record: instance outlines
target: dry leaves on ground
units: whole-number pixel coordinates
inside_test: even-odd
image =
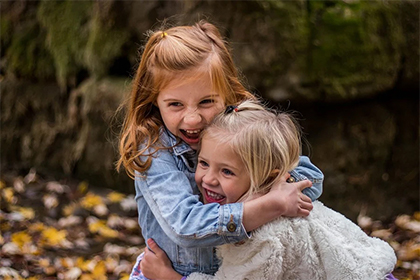
[[[88,280],[127,279],[137,256],[144,249],[144,241],[138,226],[136,204],[133,196],[109,190],[92,191],[85,181],[72,186],[53,181],[45,181],[37,175],[34,169],[25,176],[4,176],[0,182],[0,279],[37,279]],[[357,223],[369,234],[389,242],[396,252],[398,260],[394,275],[401,280],[420,279],[420,213],[416,212],[413,216],[400,215],[388,226],[383,226],[381,221],[374,221],[361,213]]]

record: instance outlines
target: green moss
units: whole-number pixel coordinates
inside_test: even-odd
[[[86,66],[95,77],[103,77],[107,72],[112,62],[121,52],[121,48],[128,39],[130,34],[125,30],[121,30],[116,27],[112,20],[107,19],[107,21],[101,20],[98,9],[92,20],[89,36],[86,47],[85,58]]]
[[[50,54],[45,50],[44,45],[45,37],[35,19],[35,15],[28,13],[24,20],[15,25],[10,22],[7,14],[1,16],[1,45],[7,59],[5,67],[6,71],[14,74],[19,77],[27,78],[46,79],[54,76],[55,69]]]
[[[61,87],[65,87],[67,85],[69,78],[74,77],[82,67],[84,58],[83,54],[87,39],[87,34],[88,22],[92,5],[91,1],[49,1],[45,0],[39,4],[37,16],[40,23],[45,29],[47,33],[46,41],[47,47],[51,53],[54,59],[54,63],[57,71],[56,74],[57,80]]]
[[[0,38],[2,49],[4,49],[4,47],[9,45],[11,40],[12,34],[12,28],[11,23],[7,16],[8,15],[1,15],[0,18]]]
[[[401,53],[401,46],[403,42],[402,32],[398,20],[399,16],[398,11],[399,2],[362,1],[351,3],[337,1],[332,4],[326,2],[314,4],[310,1],[311,9],[310,19],[311,31],[314,33],[312,37],[307,68],[309,79],[320,83],[328,94],[349,97],[354,89],[365,84],[375,85],[372,89],[376,91],[390,88],[397,74]]]
[[[55,68],[54,68],[52,59],[48,52],[42,47],[43,43],[42,36],[39,36],[39,26],[25,26],[14,35],[10,46],[7,50],[6,55],[8,59],[7,64],[7,69],[19,76],[30,78],[34,77],[40,79],[45,79],[54,76]]]

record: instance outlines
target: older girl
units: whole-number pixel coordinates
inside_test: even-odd
[[[217,204],[203,205],[199,198],[199,192],[194,180],[194,175],[197,164],[197,156],[196,151],[201,133],[218,113],[226,106],[253,97],[239,81],[238,74],[226,45],[216,27],[204,21],[191,26],[180,26],[152,33],[145,46],[133,85],[130,102],[121,135],[119,167],[124,166],[129,175],[135,179],[135,187],[140,226],[145,239],[152,238],[166,251],[176,271],[185,276],[192,272],[215,273],[218,269],[219,261],[214,253],[213,246],[228,243],[234,243],[249,238],[248,232],[280,216],[307,216],[312,208],[311,200],[317,199],[321,195],[323,175],[319,169],[312,165],[307,157],[301,157],[300,163],[292,173],[294,184],[279,183],[266,195],[251,201],[221,205]],[[140,257],[134,268],[131,279],[142,279],[139,265]]]

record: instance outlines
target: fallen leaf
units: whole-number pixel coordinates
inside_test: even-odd
[[[14,212],[12,213],[17,213],[21,215],[23,218],[23,220],[30,220],[34,219],[35,215],[35,211],[31,208],[27,207],[21,207],[12,205],[11,207],[10,205],[10,210]]]
[[[18,273],[15,269],[7,267],[2,267],[4,268],[0,268],[0,276],[2,276],[7,277],[5,276],[14,277],[11,279],[21,279],[20,275]]]
[[[380,238],[386,241],[390,239],[392,237],[392,233],[391,230],[387,229],[379,229],[381,230],[376,230],[372,231],[371,236]]]
[[[91,192],[88,192],[80,201],[80,205],[86,209],[90,210],[94,208],[96,206],[102,204],[104,204],[102,198],[102,197]]]
[[[7,202],[11,204],[16,204],[17,202],[17,197],[14,196],[14,193],[13,188],[9,187],[8,188],[4,188],[2,191],[2,196],[6,201]]]
[[[82,270],[81,269],[77,267],[74,267],[68,270],[68,271],[64,273],[64,279],[67,280],[76,280],[81,276],[82,272]]]
[[[58,205],[58,199],[56,195],[54,194],[45,194],[43,197],[43,202],[45,206],[47,209],[51,209],[57,207]]]
[[[58,220],[58,226],[62,228],[69,227],[80,224],[82,222],[82,218],[78,216],[76,216],[70,215],[72,216],[64,217]]]
[[[25,185],[21,177],[18,177],[17,179],[16,177],[13,183],[13,188],[14,188],[16,192],[21,193],[23,193],[25,190]]]
[[[411,241],[408,241],[408,242],[402,245],[397,252],[398,258],[399,260],[403,261],[407,261],[420,260],[420,244],[417,244]]]
[[[8,255],[14,255],[21,254],[21,251],[18,245],[12,242],[8,242],[2,246],[2,250],[1,250],[3,254]]]
[[[50,246],[59,246],[65,239],[66,241],[66,231],[64,230],[58,230],[52,227],[46,227],[42,232],[42,242]]]
[[[93,211],[96,215],[100,216],[104,216],[108,214],[109,212],[109,211],[106,205],[104,204],[100,204],[95,206],[94,205]]]
[[[33,242],[31,236],[27,233],[23,231],[21,231],[19,232],[13,233],[11,237],[11,241],[15,244],[21,249],[22,249],[25,244]]]
[[[101,260],[96,263],[94,270],[93,268],[92,274],[95,280],[107,280],[106,273],[106,269],[105,262]]]
[[[58,194],[61,194],[65,192],[68,188],[68,186],[63,185],[55,181],[51,181],[47,183],[46,188],[49,192],[54,192]]]
[[[107,199],[112,203],[117,203],[123,200],[126,196],[124,194],[117,192],[113,191],[111,192],[107,195]]]
[[[24,178],[24,182],[27,184],[35,182],[37,179],[36,170],[33,168],[31,168],[29,172]]]
[[[120,202],[120,205],[123,210],[127,212],[131,210],[136,210],[137,208],[137,204],[134,198],[134,195],[130,195],[128,196]]]

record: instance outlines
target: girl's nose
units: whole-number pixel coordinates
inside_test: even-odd
[[[202,119],[201,115],[200,114],[196,109],[195,111],[187,113],[184,118],[184,123],[192,126],[201,123]]]
[[[204,175],[202,178],[202,181],[207,185],[213,186],[217,185],[217,180],[213,173],[213,172],[208,170]]]

